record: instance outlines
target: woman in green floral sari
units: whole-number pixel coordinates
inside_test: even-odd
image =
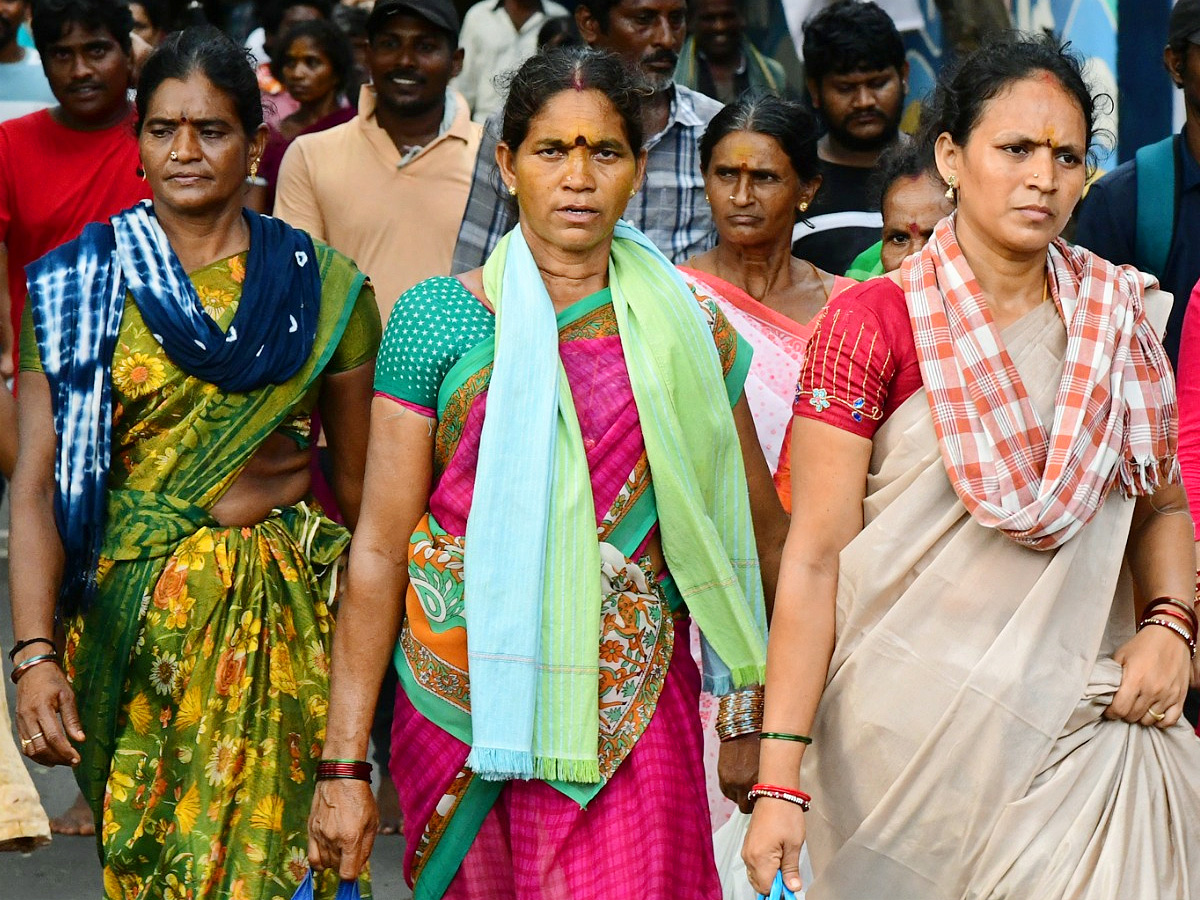
[[[17,718],[24,753],[42,764],[72,764],[96,818],[107,898],[289,898],[307,869],[305,825],[324,733],[336,567],[350,537],[309,501],[310,416],[319,405],[337,468],[333,487],[350,524],[357,519],[379,320],[372,292],[351,261],[280,222],[242,211],[242,191],[266,139],[254,76],[237,47],[213,29],[176,34],[146,63],[137,100],[141,157],[155,199],[115,216],[29,267],[30,301],[22,337],[21,454],[13,484],[12,591],[19,674]],[[56,609],[67,634],[60,665],[52,642]]]

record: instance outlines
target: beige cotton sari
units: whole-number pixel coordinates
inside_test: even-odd
[[[0,851],[10,850],[27,851],[48,842],[50,838],[48,819],[41,805],[35,788],[14,740],[4,689],[0,686]]]
[[[1112,655],[1135,631],[1132,583],[1123,559],[1135,502],[1114,490],[1089,525],[1055,552],[1026,549],[969,517],[946,476],[924,390],[916,392],[881,426],[874,439],[865,506],[865,528],[841,553],[835,649],[802,778],[816,799],[808,820],[808,841],[816,875],[807,900],[999,900],[1184,900],[1200,897],[1200,742],[1183,723],[1164,731],[1102,718],[1122,675]],[[1042,421],[1051,421],[1067,337],[1053,303],[1045,303],[1003,332],[1005,343]]]

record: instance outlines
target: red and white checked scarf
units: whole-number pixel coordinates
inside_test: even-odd
[[[953,486],[970,514],[980,523],[1001,530],[1017,543],[1041,550],[1059,547],[1090,521],[1115,483],[1126,496],[1153,494],[1160,484],[1178,482],[1176,393],[1172,372],[1160,341],[1143,312],[1143,282],[1135,268],[1115,266],[1092,253],[1059,240],[1050,246],[1047,263],[1048,290],[1067,328],[1066,359],[1055,402],[1054,422],[1048,434],[1032,405],[956,238],[953,216],[941,222],[921,253],[907,258],[901,271],[922,374],[942,455]]]

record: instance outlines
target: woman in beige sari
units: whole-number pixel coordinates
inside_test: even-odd
[[[1083,188],[1094,106],[1075,60],[1050,43],[1017,37],[999,40],[968,58],[940,86],[927,136],[958,209],[896,275],[867,282],[832,301],[810,344],[795,406],[793,521],[784,552],[770,641],[759,798],[743,852],[754,887],[764,892],[780,870],[789,889],[799,889],[798,853],[807,836],[815,874],[808,900],[1011,898],[1102,900],[1200,897],[1200,744],[1179,719],[1195,647],[1191,522],[1177,472],[1174,382],[1153,325],[1162,294],[1144,290],[1142,277],[1057,239]]]

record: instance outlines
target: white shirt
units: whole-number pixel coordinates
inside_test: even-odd
[[[504,0],[485,0],[469,8],[464,18],[459,40],[465,56],[462,71],[451,83],[451,87],[463,95],[472,109],[472,120],[482,123],[494,112],[503,106],[504,94],[495,83],[496,76],[514,70],[537,50],[537,35],[541,27],[548,19],[568,15],[566,8],[551,0],[541,0],[541,11],[535,11],[518,32],[504,7]]]

